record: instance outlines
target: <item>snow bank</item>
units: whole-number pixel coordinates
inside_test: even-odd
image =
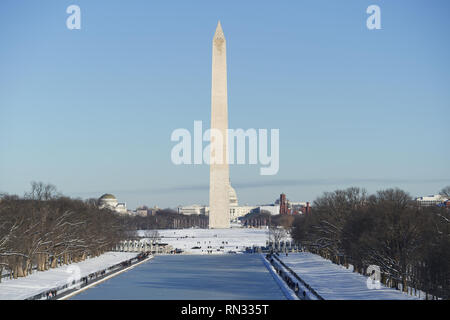
[[[100,256],[89,259],[79,263],[74,263],[69,265],[34,273],[26,277],[10,280],[4,278],[0,284],[0,300],[23,300],[59,286],[62,286],[70,282],[76,277],[83,277],[96,272],[110,267],[137,256],[137,253],[125,252],[108,252]]]
[[[317,255],[309,253],[303,252],[301,253],[291,253],[287,256],[280,255],[279,258],[300,277],[313,288],[320,295],[327,300],[396,300],[417,299],[416,297],[405,294],[398,290],[386,287],[382,285],[380,289],[368,289],[367,282],[368,277],[355,273]]]

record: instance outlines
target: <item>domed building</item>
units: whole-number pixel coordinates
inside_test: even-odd
[[[229,188],[229,206],[232,207],[238,206],[238,201],[236,192],[234,188],[233,188],[230,183]]]
[[[229,203],[230,221],[236,221],[240,217],[244,216],[249,213],[257,207],[255,206],[249,206],[247,205],[243,206],[239,206],[236,190],[230,184],[229,185],[229,193],[228,191],[229,199]],[[191,205],[189,206],[180,206],[176,209],[178,209],[178,213],[188,215],[194,214],[203,215],[209,215],[209,206],[201,205]]]
[[[118,202],[118,201],[114,195],[110,194],[103,194],[99,199],[99,207],[103,208],[107,207],[110,208],[114,208],[117,206]]]
[[[99,205],[100,210],[101,209],[105,208],[116,212],[120,214],[126,214],[127,210],[126,203],[119,203],[117,199],[114,195],[110,194],[105,194],[100,197],[98,201]]]

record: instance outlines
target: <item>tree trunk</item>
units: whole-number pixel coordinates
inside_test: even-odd
[[[52,268],[56,268],[57,266],[57,259],[55,256],[52,258],[51,265],[50,267]]]
[[[23,273],[25,277],[30,273],[31,259],[27,258],[29,259],[26,259],[25,266],[23,270]]]
[[[44,267],[45,265],[44,269],[46,270],[49,270],[50,266],[50,259],[49,254],[45,254],[45,263]]]
[[[39,254],[38,253],[37,260],[37,269],[40,271],[45,271],[45,266],[46,258],[45,254],[41,254],[43,253]]]
[[[17,276],[20,277],[24,277],[23,260],[22,262],[20,258],[18,265],[17,263]]]

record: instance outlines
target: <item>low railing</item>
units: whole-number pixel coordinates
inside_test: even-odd
[[[326,300],[321,296],[307,283],[296,273],[281,260],[277,255],[278,254],[273,254],[269,256],[272,257],[274,257],[277,261],[280,264],[298,281],[307,289],[318,299],[321,300]]]
[[[145,259],[149,256],[149,253],[143,253],[133,258],[119,263],[102,270],[97,271],[81,278],[77,281],[73,281],[64,285],[50,289],[48,289],[38,294],[24,300],[41,300],[45,299],[50,300],[54,300],[64,296],[73,291],[78,290],[92,283],[100,280],[105,277],[120,271],[131,266]]]
[[[112,250],[118,252],[150,252],[153,254],[161,254],[170,253],[174,250],[172,246],[168,245],[168,244],[150,241],[142,240],[124,240],[117,244]]]

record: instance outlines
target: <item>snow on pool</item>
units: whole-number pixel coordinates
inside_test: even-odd
[[[77,295],[72,298],[77,300],[118,299],[185,300],[210,300],[219,299],[228,300],[232,299],[243,300],[257,299],[258,300],[285,299],[284,294],[262,262],[260,255],[254,254],[244,254],[240,255],[161,255],[132,269]]]

